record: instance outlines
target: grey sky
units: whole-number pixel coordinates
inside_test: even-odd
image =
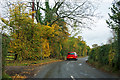
[[[109,18],[108,13],[110,13],[110,11],[109,7],[111,7],[111,4],[113,0],[106,0],[102,1],[103,0],[99,1],[97,2],[99,3],[95,2],[98,4],[99,4],[97,11],[102,17],[103,18],[94,18],[95,22],[93,25],[92,27],[91,25],[92,30],[87,29],[83,29],[82,34],[79,34],[83,36],[83,38],[87,43],[91,48],[92,46],[92,44],[96,44],[101,45],[102,44],[106,44],[109,38],[112,37],[111,29],[107,27],[109,25],[106,24],[106,20]],[[92,0],[90,0],[94,2],[98,0]]]

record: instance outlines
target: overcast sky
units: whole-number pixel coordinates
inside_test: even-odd
[[[95,2],[99,5],[97,11],[97,12],[101,14],[99,15],[103,17],[101,18],[97,18],[93,19],[96,21],[93,25],[92,27],[91,25],[92,30],[87,29],[83,29],[82,34],[79,34],[83,36],[83,38],[91,48],[92,46],[92,44],[96,44],[100,45],[105,44],[107,43],[108,39],[112,37],[111,29],[107,27],[109,25],[106,24],[106,20],[109,18],[108,13],[110,13],[111,12],[109,8],[112,6],[111,4],[113,0],[100,0],[102,1],[96,0],[90,0],[94,2],[97,1]]]

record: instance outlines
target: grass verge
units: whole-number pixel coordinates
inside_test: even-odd
[[[49,59],[48,57],[48,59],[33,61],[25,61],[27,60],[23,61],[19,62],[20,61],[8,62],[7,62],[6,66],[7,64],[6,69],[6,73],[10,75],[11,76],[13,80],[18,80],[19,79],[24,80],[26,78],[30,78],[34,76],[35,73],[36,75],[40,68],[39,66],[46,64],[52,63],[55,62],[61,61],[63,60],[55,59]]]
[[[86,61],[87,64],[100,70],[104,72],[109,73],[113,75],[115,75],[119,77],[120,77],[120,70],[118,71],[117,71],[113,68],[108,65],[103,65],[97,62],[90,61]]]
[[[46,58],[48,59],[40,60],[35,60],[37,61],[33,60],[29,60],[19,61],[8,61],[6,62],[6,66],[28,66],[34,64],[40,64],[54,61],[58,61],[58,59],[52,59]]]
[[[3,73],[2,78],[2,80],[12,80],[11,76],[7,75],[9,74]]]

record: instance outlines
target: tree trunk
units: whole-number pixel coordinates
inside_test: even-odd
[[[19,54],[15,54],[15,56],[14,60],[17,60],[17,55]]]

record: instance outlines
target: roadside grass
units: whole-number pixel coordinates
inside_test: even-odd
[[[43,60],[25,60],[21,61],[15,60],[10,60],[10,58],[7,62],[6,60],[6,65],[4,66],[26,66],[38,64],[42,64],[52,62],[61,60],[65,60],[66,57],[63,58],[65,59],[60,58],[62,59],[50,58],[52,59],[48,58],[47,58]],[[87,56],[80,56],[77,58],[82,58]],[[11,56],[10,56],[8,57],[13,57]]]
[[[7,67],[11,67],[11,68],[7,68],[9,69],[5,71],[10,75],[7,76],[12,76],[10,77],[14,80],[20,80],[18,79],[23,80],[29,77],[29,76],[33,76],[33,74],[35,74],[38,67],[39,66],[46,64],[52,63],[55,62],[62,61],[62,60],[54,58],[50,59],[51,58],[47,58],[43,60],[38,60],[34,61],[36,60],[31,60],[17,61],[7,61],[6,64]],[[7,78],[9,77],[5,78],[5,80],[10,78]],[[13,66],[14,70],[12,69],[11,69]],[[20,71],[23,70],[23,72]],[[15,74],[10,74],[13,73]],[[21,68],[22,67],[24,68]]]
[[[6,61],[6,66],[27,66],[37,64],[49,63],[50,62],[58,61],[60,59],[51,58],[53,59],[47,58],[43,60],[35,60],[37,61],[33,60],[29,60],[17,61],[18,60],[10,61]]]
[[[3,73],[2,78],[2,80],[7,80],[5,79],[9,80],[12,80],[11,76],[7,75],[9,74]]]
[[[106,71],[111,71],[111,70],[110,66],[106,65],[103,65],[96,61],[90,60],[88,60],[87,63],[92,66],[99,69]]]
[[[91,60],[88,60],[87,63],[92,66],[104,72],[111,73],[111,74],[116,75],[120,77],[120,71],[117,70],[117,72],[115,69],[108,65],[103,65],[98,62],[95,62]]]

